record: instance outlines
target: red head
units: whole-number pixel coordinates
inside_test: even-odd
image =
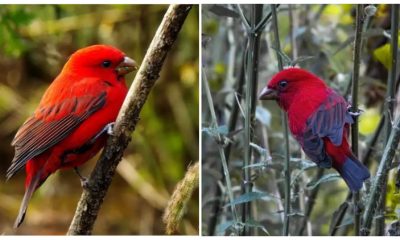
[[[283,70],[278,73],[272,77],[268,84],[261,92],[259,96],[259,100],[277,100],[278,104],[286,111],[290,108],[291,103],[294,101],[296,96],[300,96],[304,97],[303,93],[307,92],[311,94],[314,90],[319,89],[325,89],[327,86],[323,81],[313,74],[305,70],[298,68],[292,67]]]
[[[68,61],[65,65],[63,69],[62,73],[72,73],[78,73],[82,76],[88,77],[95,76],[102,76],[103,78],[122,77],[126,74],[132,71],[137,69],[137,64],[133,60],[128,57],[121,51],[113,47],[105,45],[93,45],[81,49],[72,54]]]

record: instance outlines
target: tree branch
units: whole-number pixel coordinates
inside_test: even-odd
[[[252,34],[256,24],[261,20],[263,5],[251,4],[250,29],[250,34],[248,31],[248,44],[247,51],[248,49],[246,69],[246,77],[245,106],[246,104],[245,113],[245,123],[244,121],[245,135],[244,140],[245,142],[243,168],[242,177],[243,175],[242,194],[247,194],[253,191],[253,183],[251,179],[251,168],[245,167],[251,164],[252,154],[252,148],[250,145],[253,139],[254,134],[253,130],[254,126],[257,92],[259,57],[260,41],[261,32]],[[251,201],[242,204],[242,222],[246,223],[252,219],[251,210]],[[246,225],[240,235],[247,236],[251,235],[251,229]]]
[[[100,158],[91,174],[88,183],[88,188],[84,189],[73,219],[67,234],[70,235],[87,235],[91,233],[100,208],[115,173],[116,168],[122,157],[123,152],[128,145],[131,139],[131,135],[139,119],[139,115],[150,91],[158,77],[167,54],[175,41],[182,26],[191,8],[191,5],[170,5],[148,49],[141,66],[129,90],[128,94],[117,118],[114,129],[114,135],[109,138]]]
[[[289,135],[287,115],[288,114],[281,110],[282,118],[282,123],[284,130],[284,135],[285,155],[284,172],[285,180],[284,178],[285,186],[285,194],[284,200],[285,202],[284,217],[283,236],[289,236],[290,214],[291,210],[290,197],[291,192],[290,191],[290,181],[291,183],[290,176],[291,172],[290,171],[290,160],[289,139]],[[273,26],[274,36],[274,47],[276,48],[276,52],[278,61],[278,67],[279,71],[283,71],[283,63],[282,58],[279,52],[281,51],[279,35],[278,23],[277,14],[277,5],[271,4]]]
[[[358,86],[360,62],[362,45],[362,41],[363,19],[363,5],[358,3],[356,11],[356,31],[354,43],[354,61],[352,77],[352,98],[351,111],[354,113],[358,112]],[[359,206],[360,196],[359,190],[353,193],[354,215],[354,227],[355,235],[358,236],[360,231],[361,214],[361,210]],[[351,126],[351,134],[352,150],[354,155],[358,158],[358,120],[357,116],[354,116],[354,122]]]
[[[380,197],[382,193],[381,188],[384,183],[388,173],[391,167],[392,161],[395,155],[400,139],[400,116],[393,127],[386,146],[383,153],[373,184],[371,188],[371,193],[367,203],[367,206],[364,214],[363,223],[361,231],[361,235],[365,236],[369,235],[375,210],[378,204]]]

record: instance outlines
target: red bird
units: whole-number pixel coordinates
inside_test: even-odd
[[[29,201],[33,193],[47,178],[51,174],[60,169],[74,168],[79,175],[77,168],[95,155],[104,146],[107,136],[106,132],[109,133],[125,98],[127,91],[124,75],[136,69],[136,63],[122,52],[114,47],[103,45],[94,45],[79,50],[72,54],[60,73],[47,89],[42,98],[39,105],[31,117],[27,119],[17,132],[12,143],[15,148],[15,155],[7,172],[7,179],[11,178],[16,172],[25,166],[26,170],[25,193],[14,227],[18,227],[23,221]]]
[[[297,140],[308,157],[320,167],[325,168],[333,167],[338,171],[347,184],[351,191],[358,191],[362,186],[364,181],[370,177],[369,171],[354,155],[349,147],[348,141],[349,125],[353,123],[352,115],[348,111],[349,105],[343,97],[330,88],[320,79],[316,76],[305,70],[297,68],[288,68],[276,74],[262,91],[259,97],[260,100],[276,100],[281,108],[288,113],[289,127],[296,140]]]

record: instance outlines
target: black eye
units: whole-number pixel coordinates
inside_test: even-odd
[[[102,62],[102,67],[107,68],[111,66],[111,62],[112,61],[106,60]]]
[[[285,80],[283,80],[278,83],[279,87],[279,88],[284,89],[288,84],[289,83]]]

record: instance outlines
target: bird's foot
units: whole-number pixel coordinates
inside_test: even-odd
[[[357,117],[361,115],[363,111],[361,109],[357,109],[357,111],[353,112],[351,108],[351,107],[350,105],[347,109],[348,113],[352,116],[355,117]]]
[[[80,179],[81,185],[82,188],[87,190],[88,188],[89,190],[89,182],[88,178],[84,177]]]
[[[87,189],[89,188],[89,181],[87,177],[82,176],[82,175],[77,167],[75,167],[74,170],[78,176],[79,176],[82,188]]]
[[[103,131],[107,133],[107,134],[112,136],[113,134],[114,136],[114,130],[115,122],[112,122],[108,124],[104,127]]]

